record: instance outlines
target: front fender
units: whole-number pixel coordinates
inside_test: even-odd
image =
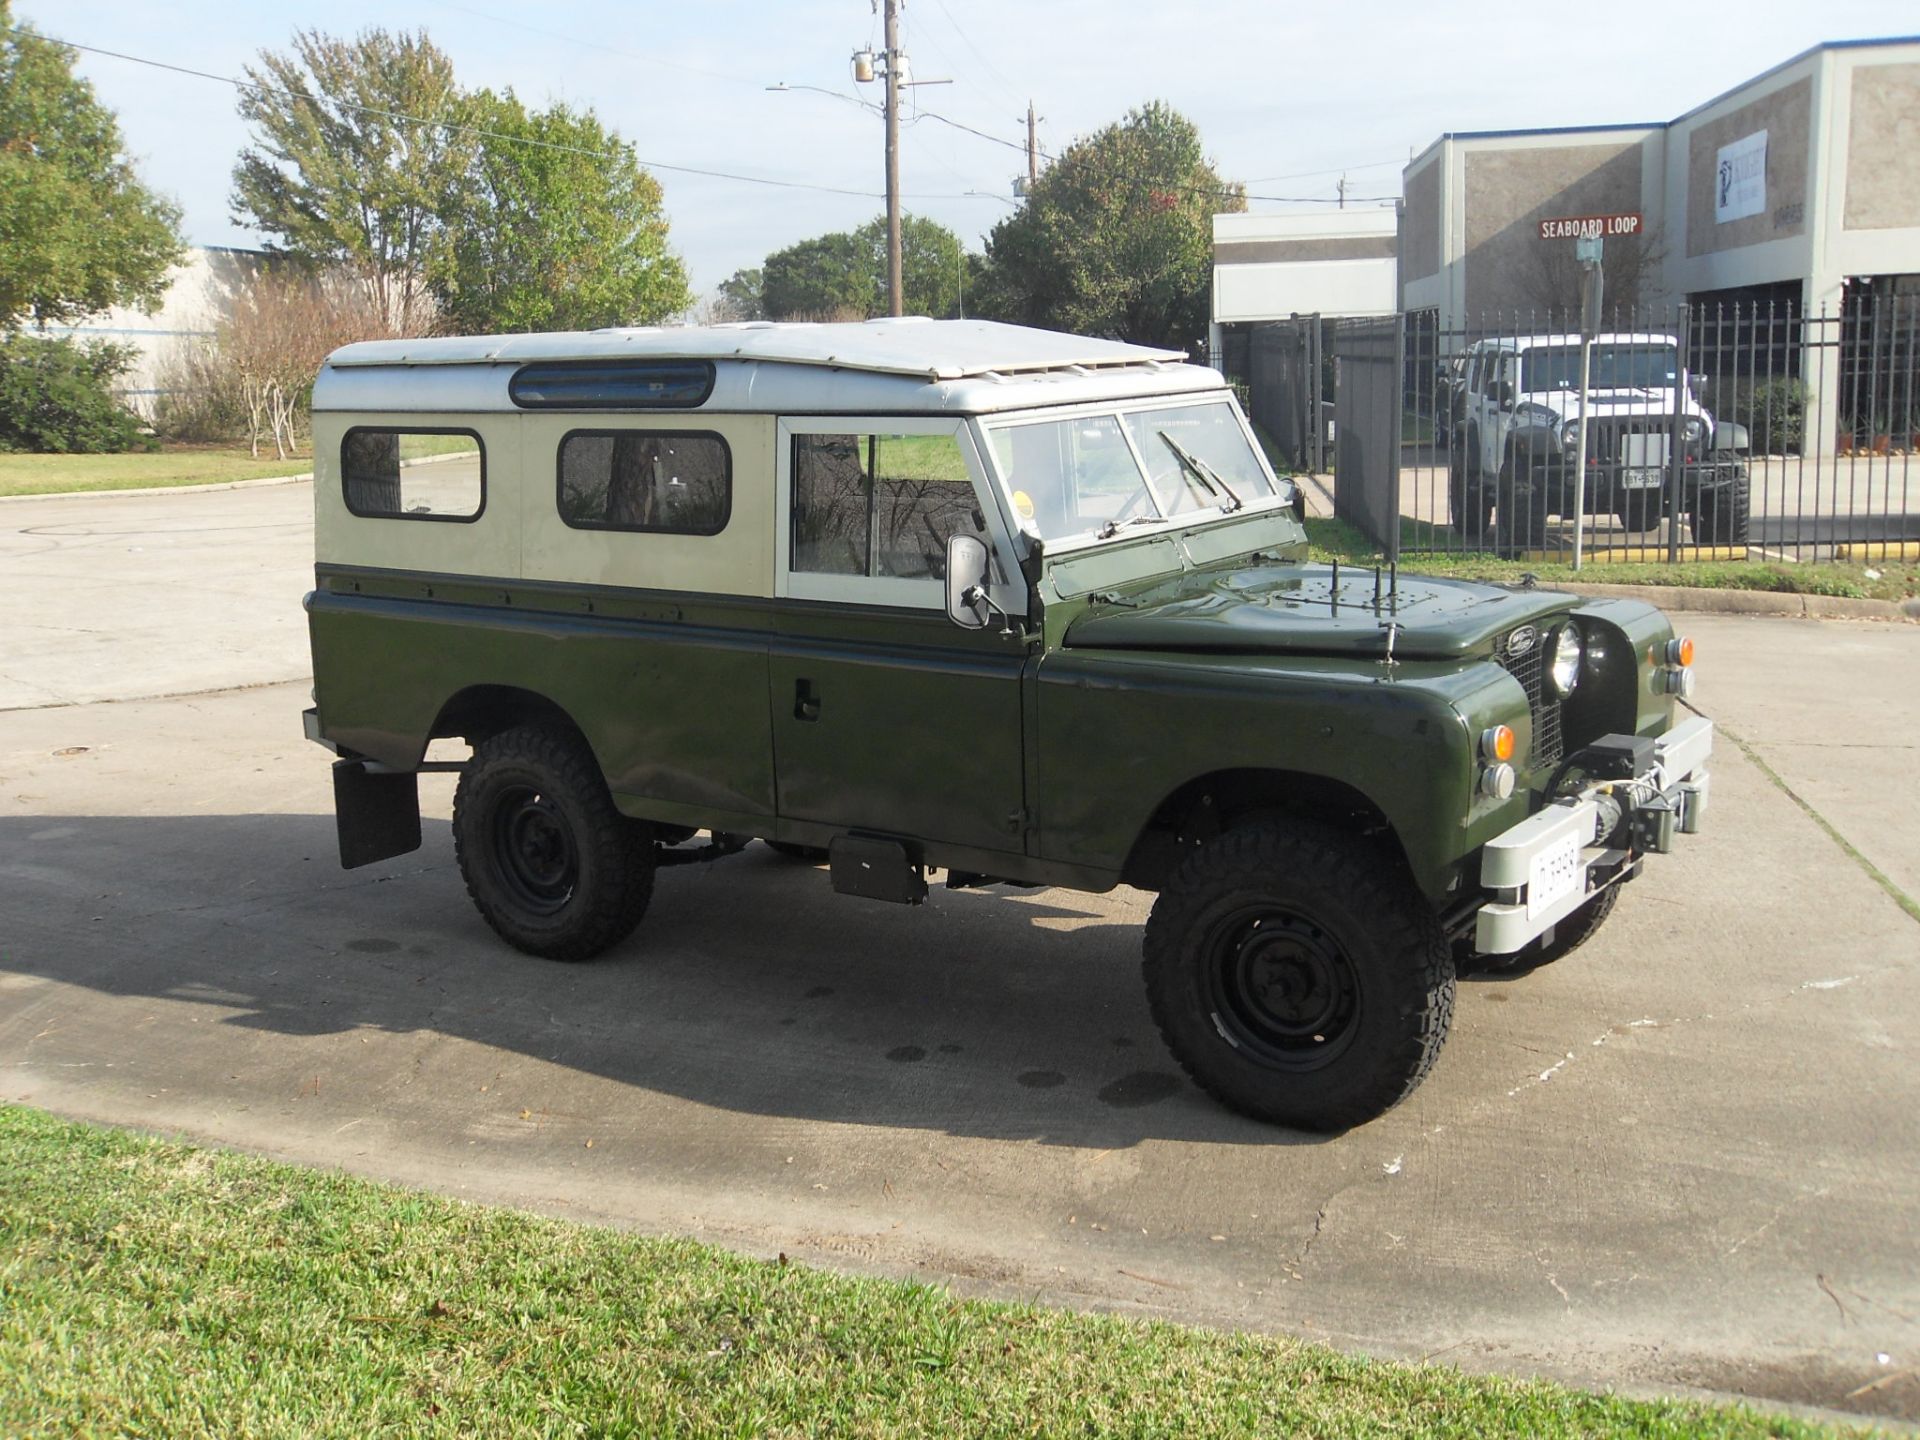
[[[1045,657],[1038,668],[1033,810],[1038,818],[1041,855],[1051,861],[1119,872],[1163,801],[1197,778],[1221,771],[1282,771],[1322,778],[1364,797],[1391,826],[1420,888],[1433,897],[1444,894],[1486,820],[1473,797],[1478,768],[1467,716],[1485,708],[1490,685],[1525,716],[1520,688],[1487,662],[1403,662],[1394,666],[1332,658],[1185,654],[1147,651],[1055,652]]]

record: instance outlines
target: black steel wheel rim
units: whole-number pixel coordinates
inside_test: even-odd
[[[493,815],[493,840],[501,877],[517,904],[536,914],[550,915],[562,908],[570,898],[579,879],[579,851],[572,824],[553,799],[531,786],[511,786],[499,796]]]
[[[1284,906],[1264,901],[1240,906],[1215,920],[1203,938],[1201,958],[1214,1020],[1222,1036],[1243,1053],[1269,1068],[1304,1073],[1330,1064],[1351,1046],[1358,1030],[1362,999],[1357,969],[1340,939],[1310,917]]]

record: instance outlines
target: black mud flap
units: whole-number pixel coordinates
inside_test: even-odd
[[[416,773],[368,772],[361,760],[340,760],[332,766],[340,863],[344,869],[356,868],[418,849],[422,842]]]

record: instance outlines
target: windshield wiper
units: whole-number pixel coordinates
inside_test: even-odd
[[[1123,520],[1111,519],[1104,523],[1095,533],[1095,538],[1105,540],[1117,534],[1124,528],[1135,525],[1161,523],[1166,517],[1149,514],[1140,514]]]
[[[1159,440],[1167,445],[1183,467],[1198,479],[1206,490],[1213,495],[1226,497],[1219,506],[1222,513],[1231,513],[1243,507],[1244,502],[1210,466],[1190,453],[1165,430],[1157,432]]]

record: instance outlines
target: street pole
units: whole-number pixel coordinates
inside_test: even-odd
[[[1036,117],[1034,103],[1030,100],[1026,115],[1027,131],[1027,150],[1029,194],[1038,177],[1038,153],[1036,133]]]
[[[1600,324],[1604,293],[1603,238],[1595,236],[1576,239],[1576,257],[1582,268],[1581,340],[1575,465],[1573,569],[1578,572],[1583,564],[1583,540],[1585,528],[1586,474],[1588,450],[1588,418],[1592,343]]]
[[[899,80],[900,50],[898,28],[898,11],[900,0],[884,0],[884,29],[886,56],[885,90],[885,138],[888,274],[890,314],[897,317],[903,314],[903,277],[899,145]]]

